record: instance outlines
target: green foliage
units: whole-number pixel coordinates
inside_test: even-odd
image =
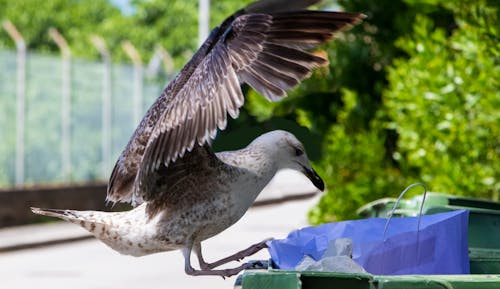
[[[389,71],[388,77],[390,84],[385,94],[385,103],[388,114],[393,121],[389,123],[399,133],[398,152],[394,155],[406,172],[418,175],[433,190],[456,194],[490,198],[500,190],[500,160],[499,156],[500,138],[500,60],[498,56],[500,51],[498,11],[477,4],[469,6],[469,12],[456,13],[458,27],[450,37],[443,29],[435,29],[432,21],[424,17],[418,17],[411,36],[400,39],[397,43],[410,56],[409,60],[399,59]]]
[[[57,28],[62,35],[64,35],[72,49],[74,55],[93,56],[97,56],[97,51],[90,49],[91,45],[88,39],[91,34],[103,32],[104,28],[109,26],[116,21],[121,18],[120,11],[106,0],[98,0],[90,2],[84,1],[60,0],[36,1],[38,0],[24,0],[18,1],[0,0],[0,21],[8,19],[16,26],[23,36],[29,49],[34,49],[40,51],[59,51],[56,45],[50,38],[48,32],[49,28]],[[0,34],[0,47],[15,47],[11,40],[3,30]],[[123,27],[115,27],[122,29]]]
[[[48,32],[49,28],[57,28],[66,39],[70,46],[73,56],[97,59],[99,55],[97,50],[93,47],[90,41],[90,36],[96,34],[104,37],[114,61],[129,61],[121,46],[123,41],[128,40],[134,45],[141,54],[143,62],[147,62],[153,54],[156,46],[160,44],[173,56],[176,67],[182,67],[196,49],[198,44],[198,0],[174,1],[155,0],[149,1],[133,1],[135,12],[131,15],[123,15],[118,8],[106,0],[86,1],[60,0],[48,0],[44,1],[30,0],[11,1],[7,0],[0,0],[0,21],[8,19],[16,26],[23,36],[30,50],[58,53],[58,48],[50,38]],[[224,18],[251,1],[215,1],[211,7],[211,23],[212,27],[221,22]],[[14,48],[14,44],[7,34],[2,32],[0,36],[0,47]]]
[[[393,58],[404,54],[393,43],[400,35],[410,30],[415,12],[402,1],[387,1],[388,6],[376,1],[358,1],[340,1],[346,10],[365,13],[368,17],[362,24],[349,31],[338,34],[339,39],[321,48],[328,53],[330,64],[328,68],[317,71],[282,102],[271,105],[257,96],[250,95],[245,108],[253,115],[260,119],[265,119],[276,115],[294,120],[315,132],[322,144],[321,154],[322,160],[315,163],[327,185],[328,191],[317,207],[312,210],[310,220],[314,223],[335,219],[354,218],[356,209],[368,201],[384,196],[396,195],[409,180],[401,174],[397,166],[391,158],[391,151],[394,147],[394,132],[384,128],[383,123],[377,116],[382,105],[382,93],[387,84],[385,68],[391,63]],[[305,146],[309,153],[313,148]]]
[[[377,1],[376,5],[370,1],[349,1],[346,6],[366,5],[369,16],[364,33],[374,32],[366,45],[371,47],[371,53],[365,58],[361,57],[362,67],[369,63],[382,69],[380,75],[368,69],[370,79],[377,79],[372,92],[365,90],[363,76],[343,81],[338,85],[351,87],[348,83],[359,80],[360,87],[353,86],[352,91],[344,92],[343,107],[328,132],[324,145],[324,159],[318,163],[330,189],[310,215],[311,221],[315,223],[355,217],[355,209],[374,199],[396,195],[412,182],[423,182],[433,191],[496,199],[500,190],[499,176],[500,168],[500,126],[500,76],[498,4],[486,1],[463,1],[459,3],[437,0],[433,1],[411,1],[396,4],[399,10],[394,17],[383,17],[386,6]],[[372,114],[356,113],[357,107],[367,105],[365,94],[371,95],[376,105]],[[339,74],[352,71],[348,64],[339,68]],[[344,58],[343,51],[337,50],[336,57]],[[356,61],[351,65],[361,65]]]
[[[176,67],[182,67],[195,51],[198,46],[198,0],[173,1],[157,0],[149,1],[134,1],[137,10],[136,14],[130,16],[130,29],[124,29],[121,26],[109,31],[106,38],[113,37],[113,34],[122,31],[122,38],[127,38],[135,45],[146,59],[150,57],[156,45],[160,44],[171,54],[175,61]],[[247,1],[213,1],[211,4],[210,15],[211,27],[214,27],[235,11],[245,6],[245,4],[253,1],[245,0]]]
[[[401,174],[386,157],[385,143],[387,136],[380,123],[374,121],[369,124],[369,128],[361,133],[349,133],[348,125],[352,122],[349,119],[356,105],[356,95],[350,91],[344,91],[343,95],[344,108],[339,111],[337,123],[331,126],[324,142],[325,154],[317,166],[321,175],[327,178],[328,192],[310,213],[310,222],[317,223],[336,220],[337,218],[348,219],[357,218],[356,209],[369,200],[385,197],[389,193],[397,193],[407,180]]]

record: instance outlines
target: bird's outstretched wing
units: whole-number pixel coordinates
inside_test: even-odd
[[[146,178],[162,165],[167,165],[192,149],[197,144],[204,144],[215,135],[217,127],[224,129],[228,113],[235,118],[244,101],[239,82],[246,82],[270,100],[277,100],[284,96],[287,91],[307,77],[312,69],[325,63],[324,59],[307,52],[307,50],[327,41],[332,37],[334,32],[347,27],[360,21],[363,15],[354,13],[310,11],[282,12],[291,9],[301,9],[320,1],[316,0],[297,0],[288,2],[283,0],[262,0],[253,3],[243,10],[238,11],[213,30],[211,35],[196,54],[152,106],[137,129],[114,167],[108,186],[108,201],[130,201],[134,185],[141,192],[141,179]],[[272,11],[261,15],[255,12]]]
[[[175,79],[170,83],[147,112],[115,164],[109,180],[107,194],[107,201],[116,202],[127,202],[131,200],[132,192],[137,173],[141,164],[144,153],[150,137],[156,124],[171,98],[176,95],[189,79],[195,70],[205,57],[213,48],[213,44],[217,42],[224,32],[238,16],[251,13],[267,13],[282,12],[296,10],[301,10],[320,1],[321,0],[260,0],[250,4],[245,8],[237,11],[212,31],[212,33],[189,62],[185,66]]]
[[[197,67],[176,95],[171,98],[154,129],[146,148],[136,183],[136,193],[140,196],[148,193],[142,184],[162,166],[166,166],[198,145],[203,145],[216,136],[217,128],[225,129],[228,113],[234,118],[245,101],[240,86],[240,81],[248,84],[271,101],[279,100],[291,89],[310,74],[311,70],[326,63],[325,59],[314,55],[305,51],[330,40],[335,32],[346,27],[359,20],[360,15],[340,12],[299,11],[293,12],[266,14],[248,14],[237,17]]]

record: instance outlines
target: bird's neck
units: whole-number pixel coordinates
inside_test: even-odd
[[[256,145],[254,146],[249,146],[243,149],[236,151],[229,151],[217,153],[217,157],[227,164],[233,167],[243,175],[253,176],[262,180],[266,185],[278,171],[279,168],[273,157],[268,155],[268,152],[262,147]]]
[[[224,162],[232,166],[237,173],[235,174],[238,181],[233,183],[238,184],[238,188],[234,188],[232,191],[235,195],[233,199],[239,204],[234,204],[238,211],[244,212],[252,204],[259,194],[275,175],[279,168],[273,158],[267,155],[267,153],[263,148],[250,146],[239,151],[218,153],[218,157]]]

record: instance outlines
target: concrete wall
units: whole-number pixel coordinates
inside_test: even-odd
[[[0,227],[12,226],[41,221],[47,218],[33,214],[29,207],[88,210],[105,210],[104,202],[106,194],[106,183],[87,183],[87,184],[52,186],[19,188],[7,190],[0,190]]]

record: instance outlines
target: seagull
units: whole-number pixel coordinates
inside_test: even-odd
[[[294,87],[311,74],[312,70],[325,65],[328,61],[310,51],[333,38],[334,33],[351,27],[361,21],[364,15],[357,13],[315,11],[305,9],[320,0],[259,0],[236,12],[215,28],[193,57],[166,88],[146,113],[116,163],[109,180],[106,198],[108,202],[129,202],[135,207],[129,211],[118,212],[84,211],[31,208],[34,213],[59,218],[80,225],[105,244],[122,254],[136,256],[181,249],[185,260],[185,272],[190,275],[213,275],[228,277],[236,274],[249,267],[249,263],[230,269],[215,269],[222,265],[247,257],[266,247],[266,239],[237,253],[212,263],[206,262],[202,255],[201,242],[220,233],[239,220],[278,171],[286,168],[300,171],[320,190],[324,190],[324,183],[311,166],[302,143],[291,133],[279,130],[266,133],[258,137],[243,149],[214,153],[210,146],[218,131],[226,128],[228,115],[235,119],[245,99],[239,84],[246,83],[270,101],[280,100]],[[190,257],[193,250],[197,256],[200,269],[192,268]]]

